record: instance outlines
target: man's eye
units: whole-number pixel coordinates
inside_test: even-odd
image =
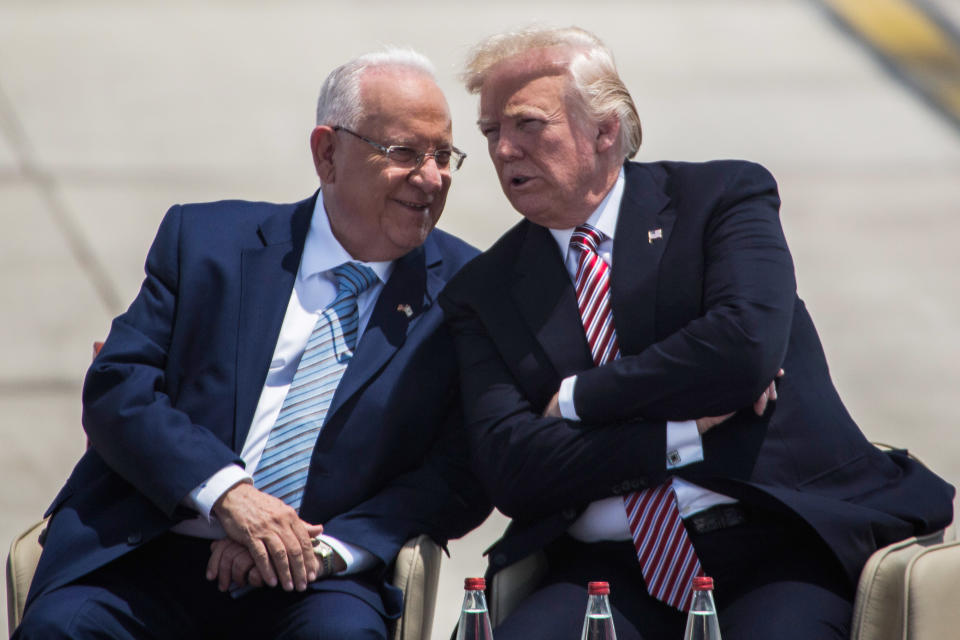
[[[517,127],[518,129],[527,131],[539,129],[543,125],[543,121],[539,119],[531,118],[524,118],[517,121]]]
[[[392,161],[400,163],[408,163],[416,160],[418,153],[414,149],[400,146],[394,146],[389,148],[388,155]]]
[[[499,127],[482,127],[481,130],[482,135],[489,139],[495,136],[499,131]]]

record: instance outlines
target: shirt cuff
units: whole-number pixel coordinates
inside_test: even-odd
[[[574,390],[576,382],[576,376],[570,376],[562,381],[558,394],[558,403],[560,412],[563,418],[575,421],[580,421],[574,405]]]
[[[320,535],[319,539],[330,546],[339,554],[346,564],[346,568],[335,575],[345,575],[358,573],[373,567],[377,561],[376,557],[372,555],[369,551],[355,545],[341,541],[333,537],[326,535]]]
[[[666,427],[667,469],[672,469],[703,461],[704,457],[701,437],[695,419],[681,422],[674,422],[668,421]]]
[[[231,488],[241,482],[253,483],[252,478],[240,465],[231,464],[218,471],[206,481],[190,492],[183,500],[184,504],[196,511],[209,522],[211,521],[211,511],[216,502]]]

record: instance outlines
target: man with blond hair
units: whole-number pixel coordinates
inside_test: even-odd
[[[529,30],[492,36],[473,50],[464,75],[468,89],[480,96],[479,124],[505,196],[524,219],[452,279],[440,299],[457,341],[473,466],[496,506],[513,522],[489,553],[491,574],[535,553],[546,559],[546,574],[496,631],[497,640],[578,638],[589,580],[609,580],[618,638],[681,638],[694,575],[713,576],[724,639],[848,637],[854,586],[867,556],[881,545],[946,526],[952,518],[953,488],[901,452],[883,453],[870,444],[847,413],[830,379],[819,338],[796,289],[792,262],[779,222],[777,184],[763,167],[743,161],[634,163],[642,135],[636,109],[607,48],[593,35],[578,28]]]
[[[42,555],[15,638],[383,638],[401,610],[402,593],[387,582],[397,553],[407,538],[426,533],[441,543],[478,525],[490,508],[476,497],[467,466],[452,344],[435,301],[441,287],[477,251],[434,227],[463,154],[453,146],[449,109],[426,58],[412,51],[394,50],[362,56],[334,70],[322,87],[310,147],[321,190],[294,204],[229,201],[172,207],[166,215],[146,260],[146,280],[128,311],[117,318],[85,381],[83,423],[92,444],[51,506]]]

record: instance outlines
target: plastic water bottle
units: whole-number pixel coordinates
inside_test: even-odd
[[[693,577],[693,591],[691,604],[688,615],[684,640],[721,640],[721,636],[716,607],[714,601],[712,592],[713,588],[713,578],[702,576]]]
[[[457,632],[456,640],[492,640],[493,636],[484,592],[485,588],[485,578],[465,578],[465,593]]]
[[[610,589],[608,582],[588,582],[588,600],[581,640],[617,640],[609,602]]]

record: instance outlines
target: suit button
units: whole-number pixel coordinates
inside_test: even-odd
[[[641,484],[640,481],[635,479],[635,480],[631,481],[630,485],[632,489],[636,490],[636,489],[640,488]]]
[[[577,514],[576,509],[571,508],[567,508],[562,511],[561,516],[566,520],[572,520],[576,518]]]
[[[502,567],[506,564],[507,560],[505,554],[497,553],[492,557],[492,562],[495,566]]]
[[[616,484],[611,487],[611,492],[615,495],[620,495],[622,492],[620,485]]]
[[[138,531],[130,534],[127,538],[127,543],[130,545],[135,545],[139,544],[142,540],[142,534]]]

